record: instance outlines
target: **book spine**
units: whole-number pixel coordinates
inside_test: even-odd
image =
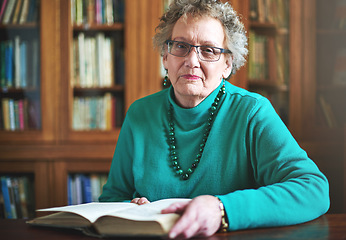
[[[3,122],[4,126],[3,126],[5,130],[10,130],[10,125],[9,108],[9,99],[7,98],[3,98],[2,101],[2,106]]]
[[[98,202],[98,197],[99,197],[101,193],[100,188],[100,179],[98,175],[96,174],[91,174],[90,177],[91,186],[92,198],[92,202]]]
[[[11,41],[8,41],[6,45],[5,54],[5,79],[7,87],[11,87],[15,86],[13,84],[13,45]]]
[[[10,126],[10,130],[14,131],[15,129],[15,114],[14,105],[14,101],[13,99],[9,99],[9,112]]]
[[[27,23],[35,23],[37,20],[37,9],[39,9],[37,5],[38,5],[37,0],[30,0],[28,16],[27,17]]]
[[[23,0],[22,8],[19,19],[19,24],[22,24],[27,22],[27,20],[29,9],[29,0]]]
[[[1,188],[4,201],[5,213],[5,217],[8,219],[13,219],[13,217],[11,207],[10,195],[7,183],[7,179],[4,175],[2,178],[1,176]]]
[[[18,218],[17,217],[16,209],[15,204],[15,200],[14,193],[11,180],[10,178],[6,178],[7,186],[9,192],[10,202],[10,206],[13,220],[14,219]]]
[[[8,0],[8,3],[5,10],[4,15],[2,22],[3,24],[7,24],[10,23],[11,17],[13,15],[13,11],[15,6],[16,0]]]
[[[20,199],[19,187],[18,178],[14,177],[13,176],[10,180],[12,185],[13,193],[13,204],[15,208],[16,214],[16,218],[21,219],[23,218],[22,211],[22,209]]]
[[[15,126],[15,130],[17,130],[21,127],[18,126],[20,125],[19,120],[19,111],[18,100],[14,100],[14,118]]]
[[[23,101],[21,98],[18,102],[18,114],[19,124],[19,128],[20,130],[24,130],[25,128],[25,126],[24,121],[25,123],[24,116],[24,110]]]
[[[12,19],[12,23],[14,24],[18,23],[18,20],[20,12],[22,5],[22,0],[17,0],[17,3],[16,1],[15,7],[13,11],[14,11]]]
[[[74,22],[78,25],[79,25],[83,23],[83,0],[76,0],[76,22]]]
[[[20,85],[22,88],[26,88],[28,86],[27,81],[28,83],[27,76],[27,43],[26,41],[22,41],[20,45],[20,74]]]
[[[14,41],[14,70],[15,68],[14,75],[14,87],[19,88],[21,87],[21,78],[20,80],[21,74],[20,76],[21,67],[20,62],[21,64],[20,57],[20,38],[19,36],[15,36]]]
[[[28,202],[26,191],[25,192],[27,185],[28,187],[27,178],[28,177],[21,177],[19,178],[18,179],[18,187],[19,191],[20,205],[22,216],[23,219],[28,219],[29,217],[29,215],[27,205],[27,200]]]
[[[73,196],[72,191],[72,176],[70,175],[68,175],[67,184],[67,191],[68,201],[68,205],[72,205],[72,194]]]
[[[92,195],[91,182],[89,176],[83,175],[82,176],[82,188],[83,198],[82,202],[84,203],[88,203],[92,202]]]
[[[4,15],[4,14],[7,3],[8,0],[3,0],[0,10],[0,21],[1,23]]]
[[[0,87],[2,88],[6,88],[6,77],[5,73],[6,67],[6,52],[5,54],[6,48],[6,43],[4,41],[0,41]]]

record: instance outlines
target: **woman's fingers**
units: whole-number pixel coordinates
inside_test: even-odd
[[[148,199],[146,197],[142,197],[140,198],[135,198],[131,200],[131,203],[135,203],[136,204],[141,205],[145,204],[150,203]]]

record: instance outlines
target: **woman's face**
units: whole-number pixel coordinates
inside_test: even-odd
[[[169,78],[173,86],[176,100],[179,105],[187,108],[196,106],[214,90],[218,87],[222,79],[223,78],[227,78],[231,72],[232,66],[232,61],[230,57],[222,53],[219,60],[215,62],[209,62],[203,61],[198,58],[196,48],[192,48],[188,55],[184,57],[173,56],[166,51],[163,57],[163,62],[164,66],[168,71]],[[196,20],[195,18],[189,17],[184,21],[180,18],[176,23],[173,29],[171,40],[185,42],[194,45],[205,45],[214,47],[225,48],[225,36],[222,24],[216,19],[208,17],[201,17]]]

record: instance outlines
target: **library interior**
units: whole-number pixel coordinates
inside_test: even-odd
[[[107,177],[117,140],[127,109],[136,100],[163,89],[164,72],[160,55],[152,46],[152,39],[160,17],[170,0],[0,0],[0,207],[0,218],[30,219],[37,216],[36,209],[97,201]],[[240,15],[247,32],[249,53],[246,65],[229,79],[232,84],[261,94],[269,99],[277,112],[300,145],[329,180],[331,205],[328,213],[346,213],[346,0],[274,0],[228,0]]]

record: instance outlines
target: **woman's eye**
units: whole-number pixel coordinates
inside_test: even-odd
[[[201,48],[201,51],[208,54],[214,54],[215,52],[213,48]]]
[[[182,44],[177,44],[176,47],[180,49],[185,49],[188,47],[186,45]]]

